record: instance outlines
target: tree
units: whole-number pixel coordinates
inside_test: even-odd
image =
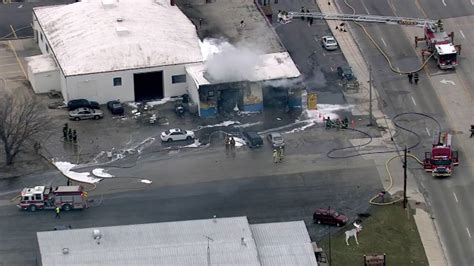
[[[34,141],[33,137],[37,135],[43,130],[48,127],[50,121],[45,114],[45,110],[42,104],[35,98],[30,96],[16,97],[7,93],[0,93],[0,142],[2,142],[6,159],[6,165],[12,165],[15,157],[21,152],[25,145],[30,142],[33,143]]]

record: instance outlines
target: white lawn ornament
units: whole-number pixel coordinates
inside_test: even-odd
[[[362,226],[356,223],[354,223],[355,228],[351,230],[345,231],[345,238],[347,246],[349,246],[349,239],[352,237],[354,237],[357,244],[358,245],[359,245],[358,238],[357,239],[357,234],[362,230]]]

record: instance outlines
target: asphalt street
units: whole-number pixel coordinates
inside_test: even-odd
[[[424,71],[420,72],[420,83],[416,86],[409,84],[406,76],[394,73],[388,68],[388,64],[358,26],[350,24],[355,33],[355,38],[368,62],[372,65],[375,83],[381,97],[382,111],[391,116],[403,112],[421,112],[436,118],[444,129],[455,133],[454,146],[460,150],[461,166],[455,169],[455,175],[446,179],[436,179],[420,170],[413,170],[421,189],[430,204],[431,211],[441,237],[443,246],[447,252],[450,265],[474,265],[474,244],[471,235],[474,225],[474,216],[471,211],[474,204],[470,191],[474,188],[471,178],[472,170],[469,146],[462,146],[466,139],[466,131],[469,126],[472,106],[473,81],[469,73],[472,68],[470,37],[459,31],[460,26],[450,22],[450,28],[445,27],[447,31],[455,31],[456,40],[463,42],[463,49],[460,64],[454,75],[451,71],[439,71],[432,60]],[[449,18],[474,14],[473,5],[467,1],[365,1],[351,2],[357,13],[408,17]],[[405,28],[391,25],[366,24],[366,28],[392,60],[393,65],[403,71],[411,71],[420,65],[420,60],[415,52],[413,38],[408,38]],[[432,134],[435,124],[428,120],[415,115],[405,118],[404,124],[418,133],[424,140],[423,144],[412,151],[420,158],[424,158],[424,152],[430,149]],[[446,99],[445,94],[454,88],[448,85],[436,90],[443,79],[462,84],[467,88],[461,97],[466,97],[467,104],[459,101],[445,104]],[[416,142],[415,136],[402,133],[395,139],[400,146]],[[346,13],[353,13],[341,0],[338,6]],[[450,112],[456,104],[456,113]],[[420,28],[417,35],[423,35]],[[464,113],[468,114],[465,121]],[[462,86],[456,88],[462,91]]]
[[[72,0],[24,0],[22,1],[17,1],[7,4],[0,2],[0,40],[15,37],[12,31],[15,30],[15,34],[20,38],[25,37],[33,37],[33,31],[31,27],[32,15],[32,9],[35,7],[51,5],[66,4],[76,2]]]

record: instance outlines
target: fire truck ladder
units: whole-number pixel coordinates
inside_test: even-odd
[[[446,132],[441,132],[435,131],[433,137],[433,146],[451,146],[451,143],[452,135]]]
[[[304,17],[308,18],[310,17],[315,19],[328,20],[353,21],[360,22],[370,22],[391,24],[408,25],[413,25],[419,27],[423,27],[426,23],[433,24],[437,22],[433,20],[422,19],[418,18],[399,17],[387,16],[369,15],[365,15],[353,14],[355,15],[347,14],[325,14],[318,12],[288,12],[286,16],[290,19],[298,17]]]

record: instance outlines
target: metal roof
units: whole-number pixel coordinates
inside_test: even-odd
[[[198,62],[203,61],[195,26],[181,11],[177,6],[171,6],[169,0],[118,0],[114,1],[84,0],[84,1],[66,5],[51,6],[34,8],[33,11],[56,58],[65,76],[160,66]]]
[[[314,252],[308,232],[303,221],[297,221],[293,222],[288,222],[250,225],[256,244],[260,259],[262,265],[317,265],[316,259],[314,255]]]
[[[299,232],[304,224],[293,223],[289,225],[279,224],[272,230],[271,224],[266,225],[259,225],[255,228],[250,226],[246,217],[212,219],[119,226],[43,232],[37,233],[43,266],[93,265],[209,265],[209,258],[212,265],[276,265],[272,262],[283,265],[318,265],[305,263],[312,258],[300,258],[300,256],[309,256],[314,258],[314,253],[305,253],[301,243],[293,245],[288,244],[293,240],[304,241],[311,247],[309,237]],[[94,229],[100,231],[100,239],[94,239]],[[264,236],[269,233],[273,235],[279,235],[283,233],[282,237]],[[252,233],[257,234],[259,241],[254,240]],[[262,248],[258,247],[258,253],[256,243],[262,243]],[[287,236],[292,235],[298,236],[293,239]],[[282,244],[277,244],[280,239]]]

